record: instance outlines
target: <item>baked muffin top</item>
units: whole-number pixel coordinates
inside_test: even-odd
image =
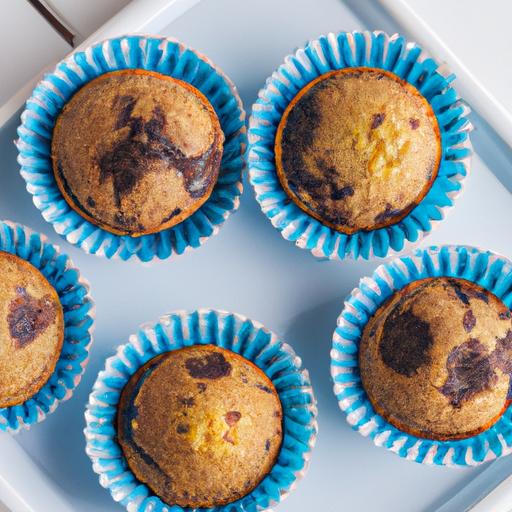
[[[64,333],[64,323],[62,307],[56,291],[39,271],[28,262],[14,255],[0,251],[0,407],[19,405],[35,395],[45,384],[53,372],[60,355]]]
[[[512,323],[510,311],[496,296],[472,282],[457,278],[440,277],[416,281],[397,292],[372,317],[363,332],[360,347],[360,370],[363,385],[376,411],[398,429],[420,437],[442,440],[466,438],[478,434],[496,422],[509,404],[508,396],[512,369]]]
[[[395,223],[405,217],[424,197],[437,175],[441,154],[440,134],[437,120],[429,104],[417,89],[394,74],[383,70],[370,68],[348,68],[324,74],[304,87],[295,97],[285,111],[279,124],[275,143],[276,165],[279,179],[287,194],[303,210],[326,225],[348,234],[363,230],[372,230]]]
[[[80,89],[65,106],[57,119],[52,138],[52,154],[54,173],[60,190],[69,204],[86,219],[113,233],[135,236],[157,232],[177,224],[195,212],[209,197],[217,180],[222,156],[224,138],[217,115],[204,95],[188,83],[158,73],[137,69],[131,69],[103,74]]]
[[[165,353],[152,359],[137,371],[123,390],[120,401],[118,419],[118,438],[129,466],[137,478],[168,504],[186,507],[211,507],[230,503],[251,492],[269,472],[277,459],[282,439],[282,407],[274,386],[261,370],[244,358],[230,351],[211,345],[194,346]]]

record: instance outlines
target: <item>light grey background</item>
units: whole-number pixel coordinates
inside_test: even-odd
[[[72,400],[64,404],[43,423],[18,436],[21,443],[60,485],[75,510],[85,512],[121,510],[100,486],[84,451],[83,410],[96,375],[107,357],[141,324],[174,309],[206,306],[241,312],[281,334],[296,350],[310,371],[318,400],[320,431],[310,470],[295,492],[279,507],[279,511],[350,510],[431,511],[481,470],[477,469],[454,470],[422,466],[402,460],[394,454],[378,448],[348,427],[333,395],[329,373],[330,338],[345,297],[361,277],[371,272],[378,262],[320,262],[282,238],[262,214],[247,183],[239,213],[229,219],[222,231],[202,248],[176,260],[144,266],[136,262],[122,263],[87,255],[63,242],[43,220],[24,188],[15,159],[15,119],[0,132],[0,218],[14,219],[46,234],[68,252],[90,282],[97,309],[95,339],[87,372]],[[363,28],[371,22],[370,2],[287,0],[204,0],[164,31],[207,55],[235,81],[248,111],[265,79],[292,49],[322,32]],[[488,166],[506,167],[511,155],[496,148],[482,125],[473,137],[484,160],[477,156],[463,197],[426,243],[466,243],[488,248],[512,257],[512,242],[506,234],[512,226],[512,206],[509,193],[489,171]],[[382,16],[377,27],[393,31],[390,21]]]

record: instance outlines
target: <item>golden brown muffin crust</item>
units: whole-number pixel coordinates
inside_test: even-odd
[[[168,504],[186,507],[211,507],[230,503],[250,493],[270,471],[276,461],[282,441],[282,407],[274,386],[261,370],[244,358],[230,351],[211,345],[197,345],[162,354],[149,361],[134,374],[122,392],[118,415],[118,438],[129,466],[137,478]]]
[[[42,388],[53,372],[61,351],[64,333],[64,324],[62,308],[56,291],[39,271],[28,262],[14,255],[0,251],[0,407],[14,406],[25,402]]]
[[[360,344],[360,371],[363,385],[376,411],[399,429],[417,436],[441,440],[466,438],[478,434],[496,422],[510,403],[508,397],[512,367],[512,323],[510,311],[496,296],[477,285],[462,279],[441,277],[416,281],[396,293],[378,310],[365,327]]]
[[[348,68],[327,73],[308,84],[294,98],[285,111],[278,127],[275,146],[276,164],[279,179],[286,192],[299,207],[326,225],[348,234],[361,230],[372,230],[395,223],[405,217],[423,198],[431,186],[437,174],[441,155],[440,135],[437,120],[429,104],[417,89],[394,74],[383,70],[370,68]]]
[[[204,95],[188,83],[158,73],[136,69],[108,73],[100,76],[82,87],[65,106],[57,120],[52,139],[52,156],[54,172],[59,188],[68,203],[86,219],[113,233],[136,236],[160,231],[177,224],[195,212],[209,197],[217,180],[222,156],[224,138],[217,115]]]

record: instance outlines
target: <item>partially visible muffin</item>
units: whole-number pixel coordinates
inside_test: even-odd
[[[456,278],[440,277],[416,281],[397,292],[372,317],[363,332],[360,347],[360,369],[363,386],[376,411],[398,429],[420,437],[440,440],[461,439],[478,434],[494,424],[509,405],[510,376],[512,372],[512,323],[510,311],[496,296],[472,282]]]
[[[70,206],[86,219],[112,233],[136,236],[157,232],[176,225],[194,213],[210,196],[218,177],[223,150],[224,138],[217,115],[206,97],[190,84],[161,74],[140,69],[130,69],[103,74],[85,85],[72,97],[58,117],[52,136],[52,156],[54,172],[59,189]]]
[[[195,345],[190,347],[168,352],[153,358],[136,372],[122,391],[118,412],[118,439],[129,466],[137,478],[168,504],[186,507],[213,507],[230,503],[250,493],[270,471],[277,459],[282,440],[282,409],[280,400],[273,384],[263,372],[248,360],[230,351],[211,345]]]
[[[430,188],[437,174],[441,156],[441,143],[438,122],[430,105],[416,88],[392,73],[379,69],[359,67],[342,69],[324,74],[301,89],[284,112],[277,131],[275,146],[276,164],[279,179],[288,196],[304,211],[324,224],[344,233],[350,234],[362,230],[372,230],[393,224],[405,217],[423,198]]]
[[[40,272],[28,262],[14,255],[0,251],[0,407],[7,407],[21,404],[37,393],[45,384],[53,372],[60,355],[64,334],[64,323],[62,307],[57,292]]]

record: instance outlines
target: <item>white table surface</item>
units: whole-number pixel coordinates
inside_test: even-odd
[[[451,0],[407,0],[407,4],[428,24],[432,26],[454,54],[458,56],[465,67],[474,71],[481,83],[493,93],[508,109],[512,112],[512,96],[511,92],[512,68],[501,61],[512,48],[510,41],[510,17],[512,13],[512,4],[506,0],[466,0],[462,2]]]
[[[173,309],[206,306],[238,311],[264,323],[292,344],[310,371],[319,406],[320,433],[308,475],[278,510],[285,512],[357,510],[402,511],[432,511],[477,474],[481,468],[457,470],[413,464],[375,446],[348,427],[333,395],[329,373],[329,354],[332,332],[344,298],[363,276],[371,272],[378,262],[320,262],[282,238],[260,211],[247,184],[239,212],[227,222],[221,233],[200,249],[174,261],[143,266],[136,262],[113,262],[85,254],[62,241],[35,209],[19,175],[13,143],[17,121],[12,121],[0,133],[0,216],[27,224],[63,247],[90,281],[97,308],[95,339],[86,375],[72,400],[60,406],[45,422],[18,436],[19,442],[61,486],[74,511],[86,512],[122,510],[100,486],[84,450],[84,407],[96,375],[109,355],[142,323]],[[205,53],[235,81],[248,110],[267,76],[293,48],[311,37],[332,30],[367,28],[339,0],[244,0],[204,0],[164,31]],[[487,247],[512,258],[512,239],[507,234],[512,226],[511,195],[488,169],[504,162],[488,151],[485,162],[477,155],[465,192],[447,218],[428,239],[427,243],[463,243]]]
[[[485,90],[512,115],[512,96],[511,92],[512,68],[506,62],[512,48],[510,41],[510,18],[512,14],[512,3],[505,0],[466,0],[462,3],[452,0],[405,0],[409,8],[421,18],[425,24],[431,27],[439,39],[457,59],[461,67],[468,71]],[[398,0],[384,0],[389,3]]]
[[[459,2],[452,0],[378,0],[374,1],[346,0],[371,26],[380,26],[383,19],[390,18],[391,24],[403,34],[408,35],[427,47],[441,61],[446,61],[459,78],[458,91],[479,115],[479,122],[482,126],[491,128],[494,132],[492,145],[498,148],[501,144],[509,154],[508,163],[499,173],[500,179],[507,184],[508,189],[512,192],[512,162],[510,156],[512,145],[512,97],[510,83],[512,79],[512,68],[506,64],[509,59],[511,47],[509,39],[509,21],[512,14],[512,3],[504,0],[466,0]]]
[[[0,3],[0,41],[4,47],[0,55],[0,64],[3,70],[9,70],[9,72],[3,71],[0,81],[0,106],[9,99],[11,95],[20,88],[51,61],[64,55],[69,51],[69,46],[48,24],[26,0],[10,2],[7,9],[7,0]],[[23,27],[27,29],[26,33]]]
[[[67,54],[72,48],[37,11],[27,0],[0,0],[0,46],[4,49],[0,53],[0,67],[3,71],[0,81],[0,128],[19,107],[36,83],[39,76]],[[81,43],[99,27],[109,20],[118,11],[127,4],[130,0],[70,0],[46,0],[45,4],[50,8],[74,35],[75,47]]]
[[[75,35],[75,47],[79,44],[126,5],[131,0],[47,0],[60,19],[64,20]]]

